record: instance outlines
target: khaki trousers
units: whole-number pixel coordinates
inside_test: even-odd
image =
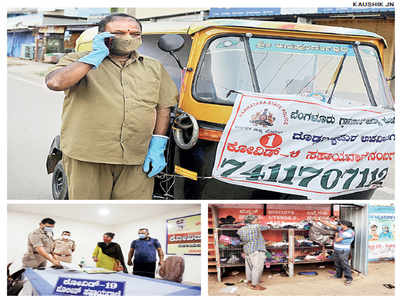
[[[142,165],[120,165],[97,163],[87,162],[74,159],[63,154],[62,160],[67,177],[68,187],[69,199],[74,200],[106,200],[111,199],[115,200],[126,199],[152,199],[154,183],[154,178],[148,178],[142,169]]]
[[[252,285],[258,285],[260,281],[264,268],[265,261],[266,257],[265,252],[261,251],[256,251],[250,254],[246,254],[245,259],[245,267],[246,279],[249,283],[250,280]]]

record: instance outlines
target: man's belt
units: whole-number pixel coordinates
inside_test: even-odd
[[[60,256],[63,257],[67,257],[72,255],[70,254],[62,254],[54,253],[54,255]]]

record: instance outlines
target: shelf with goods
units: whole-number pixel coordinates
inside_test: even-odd
[[[288,246],[279,246],[281,247],[267,246],[266,244],[266,249],[269,250],[282,250],[288,249]],[[295,249],[310,249],[319,248],[322,246],[318,245],[313,245],[315,246],[295,246]],[[241,247],[230,247],[229,250],[240,250],[243,248]],[[223,247],[219,247],[219,249],[224,249]]]
[[[300,232],[304,231],[308,231],[308,229],[294,228],[270,228],[272,229],[268,229],[268,231],[288,231],[289,229],[293,229],[297,232],[298,231]],[[219,231],[232,231],[240,229],[240,227],[217,227],[216,229]]]
[[[220,263],[220,266],[223,267],[244,267],[245,265],[244,263],[234,264],[230,264]],[[278,262],[270,263],[270,265],[281,265],[289,263],[286,261],[284,262]]]
[[[309,229],[299,228],[271,228],[266,232],[282,232],[282,238],[284,237],[288,241],[288,245],[276,246],[270,246],[266,241],[266,248],[269,252],[280,251],[287,252],[285,261],[271,261],[267,262],[270,266],[279,265],[287,265],[288,269],[289,277],[294,276],[294,265],[305,264],[314,264],[330,262],[333,260],[329,259],[310,259],[296,260],[296,252],[302,251],[323,249],[324,248],[328,249],[331,247],[323,247],[322,245],[316,244],[304,246],[300,245],[296,245],[296,238],[295,240],[296,233],[302,233],[308,235]],[[242,246],[229,246],[231,247],[221,246],[219,238],[221,234],[225,234],[228,232],[235,232],[241,227],[228,227],[218,228],[218,227],[214,229],[216,234],[215,241],[216,245],[214,246],[218,253],[217,268],[224,268],[241,267],[245,266],[244,260],[240,260],[242,250]],[[221,257],[228,257],[235,254],[239,261],[240,262],[234,263],[225,262],[221,261]],[[224,273],[222,269],[220,273]]]
[[[315,218],[328,219],[334,222],[340,220],[351,221],[356,229],[351,263],[353,268],[362,274],[366,274],[368,267],[368,258],[365,254],[368,250],[368,239],[364,237],[368,236],[368,206],[363,204],[288,204],[262,203],[258,204],[246,203],[233,204],[228,202],[218,204],[208,204],[214,208],[216,227],[214,231],[214,247],[216,251],[217,271],[220,272],[218,280],[221,280],[221,274],[232,271],[235,266],[240,271],[244,271],[244,259],[238,259],[241,255],[241,249],[236,242],[232,243],[228,237],[224,237],[220,240],[219,235],[233,236],[243,224],[246,216],[251,215],[257,216],[258,224],[271,224],[271,228],[266,232],[262,233],[266,242],[266,248],[272,254],[267,256],[266,263],[267,268],[269,262],[280,264],[290,276],[294,276],[296,269],[302,264],[318,268],[322,264],[332,264],[333,258],[333,243],[335,231],[324,226],[319,222],[315,222]],[[236,255],[236,262],[233,258],[228,262],[230,254],[225,245],[230,245]]]
[[[333,259],[325,259],[321,260],[308,260],[296,261],[295,259],[294,264],[315,264],[322,263],[333,262]]]
[[[217,273],[217,263],[215,254],[215,250],[214,233],[216,227],[215,224],[215,219],[213,215],[212,210],[210,207],[208,210],[208,273]]]

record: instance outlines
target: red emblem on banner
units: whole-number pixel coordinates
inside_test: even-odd
[[[274,133],[270,133],[266,135],[265,135],[260,138],[260,144],[265,147],[268,148],[274,148],[279,147],[282,143],[282,137],[279,135]]]

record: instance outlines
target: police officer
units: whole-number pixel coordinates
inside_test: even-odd
[[[72,254],[75,250],[75,243],[71,238],[71,233],[68,231],[63,231],[60,239],[56,239],[54,243],[53,250],[53,254],[56,259],[63,262],[71,263],[72,261]]]
[[[177,104],[177,87],[161,63],[154,59],[140,54],[136,51],[141,44],[142,24],[135,18],[126,14],[114,14],[104,18],[99,24],[99,33],[94,37],[92,51],[66,54],[46,76],[46,86],[53,91],[65,91],[65,97],[62,116],[61,141],[62,159],[67,177],[69,195],[70,199],[151,199],[154,185],[154,176],[165,168],[166,162],[164,153],[168,139],[166,135],[169,126],[170,108]]]
[[[28,235],[27,250],[23,257],[22,263],[24,268],[32,268],[45,267],[48,261],[57,266],[60,266],[60,262],[50,254],[53,248],[54,239],[53,241],[53,230],[55,225],[55,221],[50,218],[45,218],[39,223],[39,228],[33,231]]]

